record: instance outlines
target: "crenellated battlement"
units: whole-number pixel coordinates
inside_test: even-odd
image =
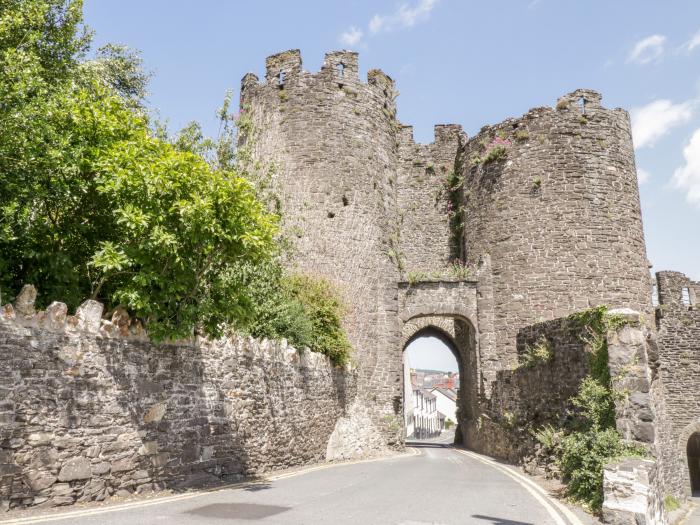
[[[356,95],[358,90],[364,91],[382,103],[383,108],[388,110],[393,114],[395,110],[395,100],[398,95],[393,79],[377,68],[369,70],[365,82],[360,81],[358,53],[353,51],[341,50],[326,53],[320,71],[313,73],[303,70],[301,53],[297,48],[269,56],[266,60],[265,74],[263,83],[255,73],[247,73],[243,78],[241,84],[242,99],[249,97],[252,91],[273,88],[286,90],[297,95],[307,91],[311,93],[331,87],[338,90],[352,89]]]

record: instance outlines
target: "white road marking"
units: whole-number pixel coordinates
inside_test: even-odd
[[[171,496],[159,497],[146,501],[139,501],[78,511],[73,511],[57,514],[49,514],[6,520],[0,519],[0,525],[25,525],[57,521],[83,517],[88,517],[107,513],[133,509],[199,497],[213,493],[250,487],[268,481],[275,481],[289,478],[320,470],[364,463],[399,459],[421,455],[420,451],[410,447],[406,453],[395,456],[366,459],[319,465],[283,474],[268,476],[260,480],[229,485],[225,487],[206,490],[202,489],[193,493]]]
[[[475,453],[470,451],[454,449],[459,453],[474,459],[501,471],[526,489],[547,511],[554,520],[557,525],[583,525],[579,518],[564,505],[554,499],[541,487],[529,479],[524,475],[501,465],[492,459]],[[569,523],[565,522],[555,508],[559,510],[566,518]]]

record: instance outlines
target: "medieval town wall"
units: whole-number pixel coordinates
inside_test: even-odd
[[[274,470],[337,459],[363,456],[382,448],[377,429],[373,428],[370,419],[350,410],[357,383],[352,370],[334,367],[325,356],[288,347],[286,343],[256,340],[234,334],[216,341],[200,339],[174,344],[153,344],[136,324],[119,312],[110,321],[101,319],[102,306],[89,300],[71,317],[62,303],[54,303],[44,312],[33,313],[25,308],[3,307],[0,322],[0,508],[63,505],[170,488],[175,490],[216,482],[253,478]]]

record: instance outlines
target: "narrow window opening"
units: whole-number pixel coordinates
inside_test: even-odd
[[[345,66],[341,61],[336,67],[336,69],[340,78],[344,78],[344,72]]]
[[[348,206],[349,202],[348,198],[344,195],[343,194],[342,200],[343,206]]]
[[[687,287],[683,287],[682,290],[681,300],[683,305],[687,306],[691,306],[692,304],[691,302],[689,288]]]
[[[278,76],[278,82],[280,89],[284,89],[283,88],[285,84],[285,72],[281,70]]]
[[[659,306],[658,290],[658,286],[656,281],[654,281],[652,285],[652,303],[653,307],[655,307]]]
[[[581,109],[582,114],[585,115],[586,113],[586,101],[584,97],[580,97],[579,101],[579,105]]]
[[[327,217],[329,218],[333,218],[335,217],[335,213],[333,212],[328,212]]]

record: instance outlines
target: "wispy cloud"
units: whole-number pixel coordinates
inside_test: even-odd
[[[407,28],[415,26],[416,24],[429,18],[431,12],[437,4],[439,0],[421,0],[416,4],[412,5],[408,4],[402,4],[395,12],[388,14],[375,14],[371,19],[369,23],[369,29],[372,34],[393,30],[399,28]]]
[[[696,48],[700,47],[700,30],[698,30],[682,47],[686,52],[690,53]]]
[[[342,33],[339,38],[340,42],[344,45],[350,47],[354,47],[358,45],[362,39],[363,35],[363,31],[355,26],[351,26],[348,30]]]
[[[642,185],[647,183],[651,177],[650,173],[646,170],[638,167],[637,170],[638,181],[639,185]]]
[[[684,149],[683,153],[685,164],[677,169],[673,174],[672,185],[677,188],[686,191],[686,199],[687,201],[700,207],[700,128],[693,133],[689,142]]]
[[[651,62],[660,58],[663,54],[666,41],[666,37],[662,35],[656,34],[645,38],[635,43],[627,58],[627,63],[634,63],[642,65]]]
[[[683,103],[675,104],[666,99],[658,99],[642,107],[634,108],[630,111],[632,122],[632,131],[635,148],[653,147],[657,140],[668,133],[672,128],[685,123],[691,119],[695,105],[694,101],[688,101]]]
[[[432,10],[438,4],[439,0],[419,0],[415,4],[407,3],[401,4],[394,12],[386,14],[375,13],[368,22],[368,33],[367,35],[359,28],[355,26],[350,27],[344,32],[340,34],[339,39],[342,44],[348,47],[355,47],[359,46],[365,37],[380,34],[378,33],[389,32],[397,29],[413,27],[419,23],[428,19]]]

